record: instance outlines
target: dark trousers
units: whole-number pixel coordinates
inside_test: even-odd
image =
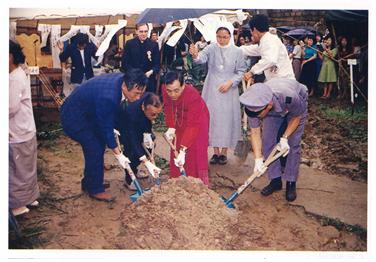
[[[155,77],[156,78],[155,74],[152,74],[148,80],[147,86],[146,88],[146,92],[149,92],[156,93],[156,81]]]
[[[84,130],[74,133],[70,133],[64,130],[70,138],[71,138],[81,144],[85,160],[84,176],[81,181],[81,185],[82,189],[90,194],[96,194],[105,191],[103,183],[104,177],[104,161],[105,143],[94,131],[90,130]]]

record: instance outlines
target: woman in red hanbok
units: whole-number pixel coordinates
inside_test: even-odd
[[[183,74],[173,71],[166,74],[162,88],[162,92],[164,103],[164,107],[165,119],[168,129],[165,135],[171,142],[176,142],[176,149],[180,151],[176,158],[171,150],[170,157],[170,167],[171,177],[180,177],[179,166],[183,166],[186,172],[187,176],[195,177],[201,179],[205,185],[209,185],[208,172],[208,151],[209,117],[209,112],[205,103],[196,89],[192,85],[183,83]]]

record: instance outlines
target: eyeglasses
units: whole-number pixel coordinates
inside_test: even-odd
[[[147,33],[149,31],[147,30],[143,31],[145,30],[140,30],[137,32],[143,33]]]

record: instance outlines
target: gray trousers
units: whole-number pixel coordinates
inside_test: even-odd
[[[293,182],[297,181],[299,173],[299,169],[301,154],[301,137],[304,131],[305,122],[307,117],[306,113],[300,121],[299,125],[295,131],[288,139],[288,141],[290,148],[289,154],[287,155],[286,164],[283,175],[282,174],[281,162],[278,160],[274,161],[269,167],[267,171],[269,180],[280,177],[287,181]],[[275,116],[268,116],[263,119],[262,134],[262,142],[264,159],[266,159],[269,155],[273,149],[279,142],[279,135],[283,135],[285,130],[279,130],[283,124],[285,117]],[[286,116],[288,121],[290,120],[288,116]]]
[[[34,137],[26,142],[14,144],[9,144],[9,208],[18,208],[30,204],[39,197],[39,188],[37,182],[37,144],[36,137],[34,134]]]

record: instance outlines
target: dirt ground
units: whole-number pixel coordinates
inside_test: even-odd
[[[161,187],[156,187],[153,180],[147,179],[140,180],[143,187],[152,188],[133,204],[128,197],[133,193],[123,186],[123,173],[110,151],[105,154],[105,179],[110,185],[109,192],[117,197],[115,204],[94,201],[81,191],[80,186],[83,170],[83,156],[79,145],[62,134],[54,140],[39,140],[38,162],[39,182],[41,192],[40,207],[18,219],[24,238],[18,241],[10,234],[10,248],[63,249],[147,249],[208,250],[265,250],[344,251],[367,251],[367,241],[362,235],[324,223],[323,220],[307,213],[301,208],[288,204],[285,200],[282,191],[267,198],[261,196],[259,191],[252,187],[248,188],[236,201],[236,209],[232,210],[224,206],[219,196],[229,196],[239,185],[231,179],[239,174],[234,173],[231,164],[221,167],[228,173],[228,177],[218,177],[215,172],[210,172],[211,187],[207,188],[198,180],[191,178],[168,179],[168,168],[163,164],[164,170]],[[312,167],[329,171],[337,165],[346,165],[343,148],[349,147],[347,143],[343,143],[342,153],[328,167],[327,147],[332,147],[321,141],[333,141],[321,131],[326,128],[334,135],[340,136],[342,132],[332,131],[340,126],[321,118],[320,129],[315,124],[319,115],[310,118],[303,143],[303,162]],[[366,175],[362,174],[363,161],[367,159],[367,147],[361,146],[356,147],[366,157],[357,159],[356,169],[352,166],[342,173],[356,180],[366,182]],[[322,143],[323,147],[313,147]]]

